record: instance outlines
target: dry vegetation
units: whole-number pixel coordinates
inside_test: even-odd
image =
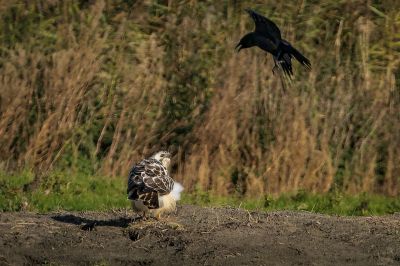
[[[2,0],[0,4],[0,160],[3,171],[32,168],[40,182],[51,171],[56,169],[114,176],[125,176],[134,162],[160,148],[169,148],[175,153],[173,174],[189,191],[194,189],[207,190],[223,195],[238,193],[246,195],[276,194],[304,189],[308,191],[322,193],[337,189],[346,193],[376,192],[394,196],[400,192],[400,55],[400,2],[396,0],[376,1],[367,0],[341,1],[143,1],[70,1],[52,0],[18,1]],[[296,43],[298,48],[312,61],[312,72],[305,72],[297,63],[294,80],[282,82],[278,75],[272,75],[272,60],[257,49],[246,50],[237,55],[233,49],[242,34],[253,28],[252,22],[244,11],[244,7],[252,7],[274,19],[282,29],[285,38]]]

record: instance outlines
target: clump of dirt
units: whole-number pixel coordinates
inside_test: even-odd
[[[281,211],[277,212],[249,212],[245,210],[230,208],[203,208],[195,206],[178,207],[177,213],[160,221],[151,220],[143,221],[133,213],[125,210],[109,212],[65,212],[45,214],[23,213],[0,213],[0,265],[46,264],[77,265],[203,265],[278,265],[282,264],[327,265],[400,265],[400,214],[378,217],[346,217],[330,216],[304,212]]]

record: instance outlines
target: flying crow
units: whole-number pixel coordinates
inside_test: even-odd
[[[311,65],[310,61],[297,50],[287,41],[281,38],[281,33],[276,24],[267,18],[250,9],[246,9],[246,10],[255,22],[255,28],[254,32],[251,32],[242,37],[236,48],[238,52],[242,49],[257,46],[263,50],[272,54],[275,64],[274,70],[278,65],[282,68],[285,74],[289,76],[293,75],[292,64],[291,60],[293,56],[295,58],[307,69],[311,69]]]

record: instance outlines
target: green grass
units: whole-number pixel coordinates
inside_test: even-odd
[[[33,192],[24,192],[23,187],[33,179],[33,174],[26,172],[18,175],[8,176],[3,173],[0,174],[0,211],[16,211],[21,210],[25,205],[27,210],[43,212],[62,209],[65,210],[108,210],[114,208],[124,208],[130,205],[126,199],[125,188],[125,178],[114,178],[102,176],[78,175],[56,172],[47,177],[38,189]]]
[[[117,208],[129,208],[129,202],[126,198],[126,177],[113,178],[104,176],[98,176],[71,174],[63,172],[55,172],[48,176],[34,192],[24,192],[23,186],[33,180],[33,174],[27,171],[19,174],[11,175],[0,173],[0,211],[14,211],[25,210],[43,212],[58,210],[82,211],[87,210],[97,210],[102,211]],[[203,206],[227,206],[238,207],[250,210],[262,210],[266,211],[281,210],[301,210],[319,213],[342,215],[380,215],[400,212],[400,199],[380,195],[372,194],[346,195],[336,191],[322,195],[308,193],[304,191],[289,195],[282,195],[276,198],[269,196],[257,198],[246,198],[238,196],[224,197],[217,196],[201,191],[196,191],[190,194],[183,193],[181,204],[193,204]]]
[[[381,195],[373,194],[346,195],[338,192],[334,192],[325,194],[312,194],[304,191],[300,191],[296,194],[282,195],[278,197],[273,197],[267,196],[253,199],[238,197],[222,197],[211,195],[208,193],[200,192],[183,196],[182,202],[204,206],[230,206],[239,207],[250,210],[262,210],[266,211],[285,210],[298,210],[335,215],[358,216],[378,215],[391,214],[396,212],[400,212],[400,199]]]

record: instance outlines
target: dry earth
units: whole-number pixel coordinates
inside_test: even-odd
[[[378,217],[343,217],[322,215],[305,212],[282,211],[276,212],[248,212],[244,210],[229,208],[205,208],[194,206],[181,206],[176,214],[161,222],[139,220],[135,214],[123,211],[105,212],[61,212],[45,214],[25,213],[0,213],[0,265],[35,265],[39,264],[60,265],[400,265],[400,214]]]

